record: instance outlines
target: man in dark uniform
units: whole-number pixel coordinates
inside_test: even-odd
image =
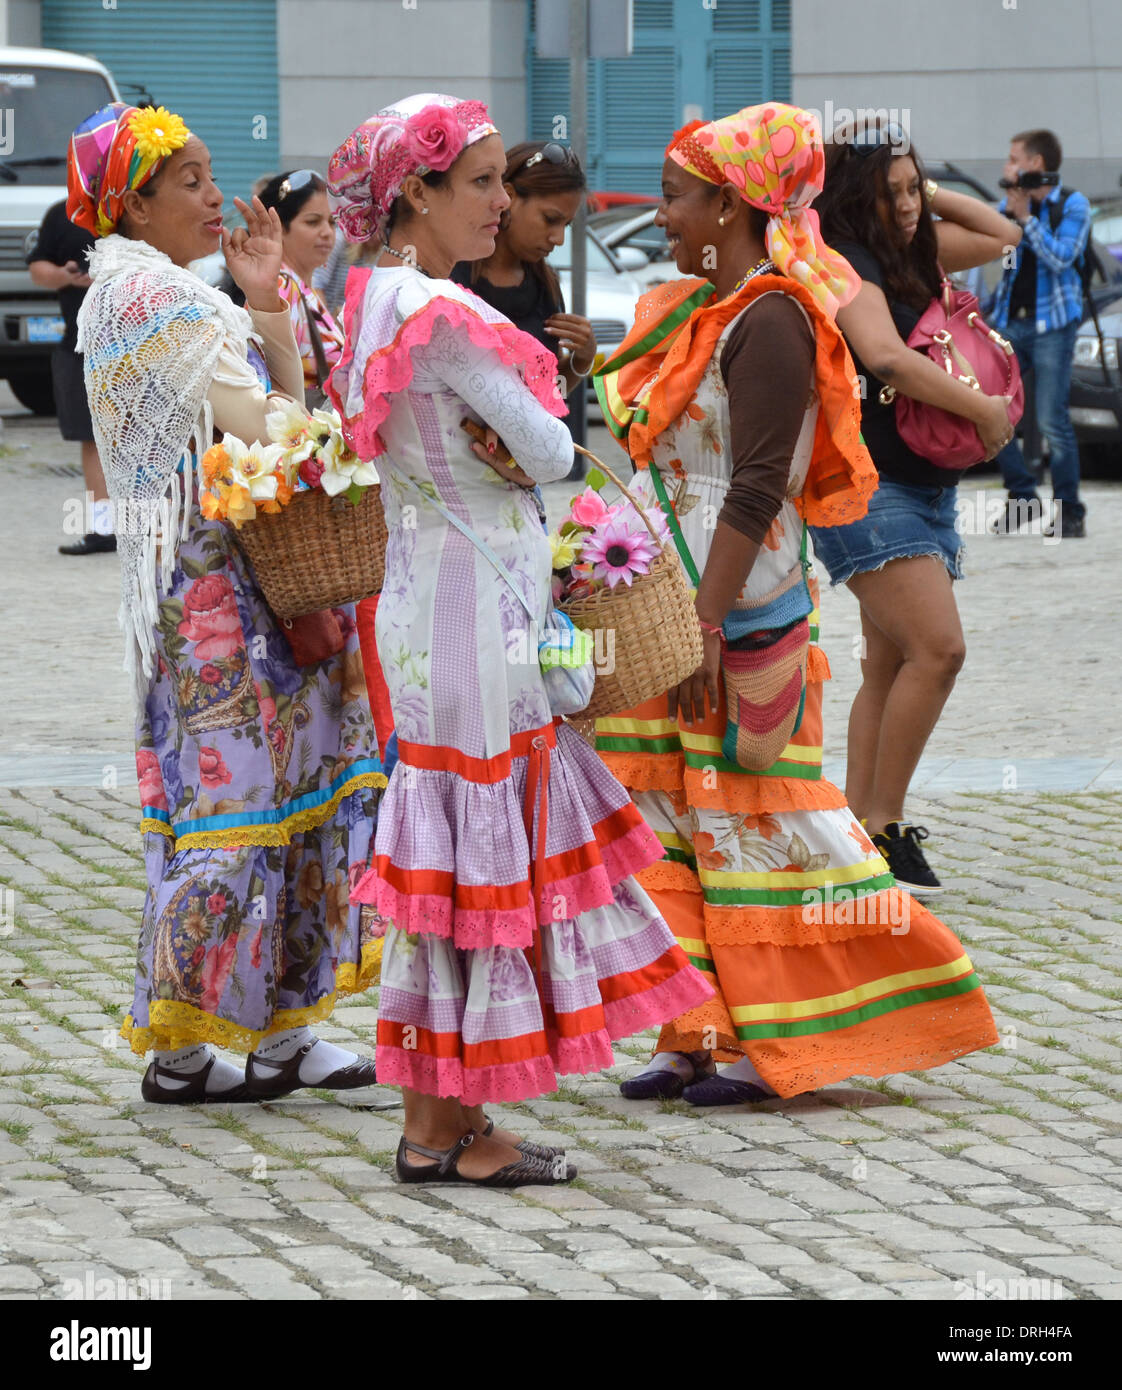
[[[83,357],[77,351],[77,313],[91,281],[86,271],[87,254],[94,244],[94,237],[67,220],[65,200],[48,208],[39,230],[37,240],[27,257],[30,276],[37,286],[57,292],[65,327],[64,337],[52,353],[52,375],[58,422],[63,439],[80,443],[87,502],[92,498],[91,529],[74,542],[58,546],[62,555],[85,555],[116,550],[112,510],[94,438],[83,375]]]

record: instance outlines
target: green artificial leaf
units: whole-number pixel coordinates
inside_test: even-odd
[[[608,479],[598,468],[591,468],[587,474],[585,481],[587,486],[598,492],[602,490],[607,483]]]
[[[364,490],[358,483],[352,483],[344,493],[344,497],[354,506],[361,500]]]

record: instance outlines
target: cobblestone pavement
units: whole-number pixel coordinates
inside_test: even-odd
[[[313,1091],[273,1105],[168,1109],[139,1100],[140,1062],[116,1036],[131,995],[132,961],[143,892],[123,678],[118,673],[113,562],[54,560],[65,475],[45,473],[42,460],[70,456],[39,426],[9,425],[7,441],[34,443],[0,462],[11,517],[34,499],[41,511],[7,538],[9,586],[0,697],[17,714],[0,735],[0,787],[0,845],[0,1297],[60,1299],[105,1290],[177,1298],[729,1298],[924,1299],[1053,1297],[1116,1300],[1122,1295],[1122,859],[1118,831],[1122,799],[1097,772],[1071,792],[1034,791],[1031,759],[1057,766],[1082,755],[1108,764],[1122,756],[1109,686],[1118,551],[1110,530],[1122,520],[1122,488],[1091,485],[1091,539],[1045,549],[1040,540],[975,541],[977,575],[960,594],[972,654],[930,750],[936,767],[960,769],[944,788],[928,782],[910,810],[937,830],[937,865],[953,887],[938,907],[969,949],[998,1017],[1002,1046],[928,1073],[853,1081],[793,1100],[699,1112],[680,1102],[624,1103],[616,1086],[649,1053],[649,1035],[624,1040],[609,1073],[569,1082],[552,1098],[493,1110],[528,1136],[565,1144],[581,1175],[570,1187],[501,1192],[396,1186],[390,1169],[402,1122],[399,1093],[382,1087],[341,1097]],[[847,594],[830,594],[822,611],[835,674],[827,709],[827,741],[839,750],[857,669],[847,652],[857,607]],[[376,990],[342,1004],[322,1035],[371,1053],[377,1001]],[[968,759],[1020,769],[1009,791],[969,793]],[[100,761],[122,773],[105,788]]]

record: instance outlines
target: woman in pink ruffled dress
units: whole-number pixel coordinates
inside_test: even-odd
[[[711,994],[632,875],[661,856],[661,848],[624,791],[584,741],[552,716],[537,660],[537,638],[550,602],[551,552],[528,489],[566,476],[573,456],[552,353],[447,276],[455,262],[490,256],[504,207],[504,147],[482,104],[425,93],[384,110],[358,128],[332,157],[329,184],[339,221],[351,241],[380,235],[384,249],[375,267],[348,279],[346,352],[328,386],[358,452],[379,462],[390,537],[376,630],[399,740],[399,760],[380,810],[374,864],[352,895],[387,919],[377,1035],[379,1080],[405,1088],[405,1130],[396,1165],[402,1181],[470,1181],[502,1186],[562,1181],[573,1174],[561,1155],[491,1125],[481,1106],[551,1093],[560,1073],[592,1072],[613,1063],[611,1041],[672,1017]],[[465,420],[487,441],[472,444]]]

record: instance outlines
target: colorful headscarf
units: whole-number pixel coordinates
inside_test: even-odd
[[[771,214],[765,239],[768,253],[782,273],[804,286],[831,317],[858,293],[860,280],[847,261],[822,242],[817,214],[808,206],[823,187],[824,151],[817,119],[807,110],[775,102],[742,109],[733,115],[712,122],[683,127],[667,150],[667,155],[687,171],[713,184],[732,183],[746,202]]]
[[[328,187],[337,221],[348,241],[360,243],[384,232],[388,215],[408,176],[449,168],[464,148],[497,131],[483,103],[430,92],[413,95],[379,111],[356,129],[334,153],[329,164]]]
[[[100,108],[80,124],[70,139],[67,161],[68,202],[67,213],[69,220],[100,238],[115,231],[122,215],[124,194],[144,186],[162,167],[167,157],[185,145],[191,134],[180,117],[162,107],[141,109],[115,101]]]

